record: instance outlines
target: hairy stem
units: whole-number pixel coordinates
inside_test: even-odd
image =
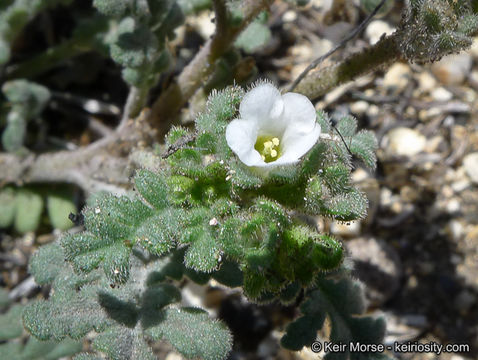
[[[384,37],[377,43],[359,53],[352,54],[344,60],[331,66],[323,68],[317,71],[309,73],[297,86],[295,91],[304,95],[312,99],[319,97],[336,87],[353,79],[389,65],[402,57],[401,53],[398,47],[398,39],[397,32],[389,36]]]
[[[204,84],[215,69],[215,63],[228,49],[237,37],[260,12],[270,6],[273,0],[245,0],[243,6],[244,20],[239,26],[235,27],[230,26],[223,28],[224,20],[224,8],[221,0],[215,1],[216,19],[218,23],[215,34],[201,49],[190,63],[186,66],[178,77],[161,95],[153,105],[149,121],[154,128],[160,129],[161,135],[165,133],[179,111],[189,100],[200,87]]]

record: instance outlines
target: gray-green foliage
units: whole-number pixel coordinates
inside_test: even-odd
[[[279,300],[286,304],[294,302],[302,289],[323,291],[318,279],[339,270],[345,255],[340,241],[327,234],[321,234],[305,223],[298,214],[326,216],[345,221],[354,220],[364,216],[367,205],[366,197],[350,182],[351,152],[372,168],[375,164],[376,140],[370,132],[357,131],[356,119],[345,117],[336,124],[344,139],[337,138],[325,113],[318,113],[318,122],[329,139],[319,141],[298,165],[274,169],[264,178],[243,165],[230,150],[225,139],[225,127],[236,115],[244,91],[237,87],[231,87],[219,92],[213,92],[208,101],[206,111],[197,117],[195,135],[180,127],[172,128],[166,139],[169,152],[161,173],[139,170],[134,179],[134,192],[121,197],[104,194],[98,196],[83,210],[86,232],[64,235],[59,243],[42,247],[30,262],[30,270],[39,284],[52,284],[54,291],[50,298],[30,305],[24,313],[24,324],[37,338],[61,340],[68,336],[77,340],[93,329],[100,334],[93,343],[94,348],[114,359],[155,358],[144,339],[165,339],[188,358],[223,359],[231,348],[230,334],[222,323],[210,320],[202,310],[169,306],[180,300],[180,292],[170,281],[185,276],[202,285],[212,278],[228,286],[242,286],[248,298],[260,302]],[[348,297],[342,301],[355,305],[356,297]],[[370,323],[371,329],[378,324]]]
[[[60,341],[66,338],[80,339],[93,329],[100,334],[93,341],[93,348],[104,353],[111,359],[155,359],[147,339],[164,339],[171,343],[179,352],[190,358],[223,359],[230,350],[232,340],[228,329],[221,323],[210,319],[204,311],[194,308],[171,306],[182,298],[179,289],[171,283],[172,279],[180,280],[183,276],[192,274],[178,261],[185,255],[180,250],[162,258],[152,257],[145,253],[135,251],[131,259],[131,272],[135,275],[120,286],[113,286],[103,271],[93,270],[87,273],[81,271],[75,273],[71,265],[63,261],[65,255],[60,245],[55,243],[43,247],[34,255],[30,263],[30,270],[38,284],[51,284],[54,290],[48,301],[41,300],[27,306],[23,315],[24,324],[28,331],[41,340]],[[95,358],[91,355],[84,354],[77,358]]]
[[[0,229],[7,228],[11,226],[18,232],[23,234],[37,229],[40,224],[41,218],[46,204],[47,213],[51,224],[55,229],[66,230],[72,227],[73,223],[69,220],[68,215],[77,211],[74,199],[74,194],[72,188],[65,186],[61,186],[47,192],[43,191],[41,187],[32,187],[14,188],[10,186],[0,189]]]
[[[117,26],[113,27],[105,41],[109,45],[111,58],[123,67],[123,77],[130,85],[148,89],[157,82],[159,73],[169,65],[169,55],[164,46],[166,39],[174,36],[173,29],[183,22],[183,13],[175,0],[162,1],[140,0],[95,0],[93,4],[99,12],[117,21]]]
[[[12,306],[8,311],[0,315],[0,342],[7,340],[11,340],[0,345],[0,358],[12,360],[54,360],[66,356],[70,356],[81,351],[82,346],[80,342],[69,339],[60,342],[50,341],[40,341],[33,337],[26,339],[22,339],[23,334],[22,313],[25,306],[16,304]],[[2,306],[0,303],[0,309],[9,305],[5,302]],[[0,289],[3,293],[4,290]]]
[[[399,47],[404,57],[410,61],[432,61],[440,59],[443,56],[451,53],[458,52],[467,47],[471,46],[474,36],[478,30],[478,16],[474,7],[473,9],[473,1],[465,0],[410,0],[407,7],[402,21],[398,31],[400,36]]]
[[[50,98],[50,93],[48,89],[43,86],[24,80],[14,80],[3,84],[2,91],[8,102],[10,110],[6,117],[6,126],[2,134],[2,145],[5,150],[9,152],[15,152],[21,149],[25,140],[27,124],[29,120],[31,120],[40,115]]]
[[[235,46],[241,48],[247,53],[253,53],[267,44],[271,37],[271,31],[267,25],[268,16],[266,12],[264,12],[255,20],[240,34],[235,43]]]
[[[2,5],[0,5],[0,67],[10,59],[10,47],[13,41],[27,23],[40,12],[46,9],[59,5],[66,5],[72,2],[70,0],[17,0],[13,1],[2,1]],[[3,3],[5,3],[5,8],[2,7]]]
[[[366,309],[363,297],[363,291],[359,283],[349,278],[338,280],[332,280],[319,276],[316,280],[316,286],[306,294],[306,299],[300,307],[302,316],[287,326],[286,333],[281,340],[281,344],[285,347],[292,350],[300,350],[305,345],[310,346],[317,338],[317,331],[323,328],[325,320],[329,319],[331,326],[330,342],[347,344],[353,343],[368,344],[380,344],[385,334],[385,323],[383,317],[376,318],[363,315]],[[323,359],[387,359],[385,355],[374,353],[350,353],[348,346],[346,351],[342,353],[328,353]]]

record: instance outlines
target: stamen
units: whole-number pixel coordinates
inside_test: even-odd
[[[256,141],[254,148],[258,151],[261,156],[262,160],[267,163],[277,160],[281,155],[280,140],[278,137],[268,136],[259,136]]]

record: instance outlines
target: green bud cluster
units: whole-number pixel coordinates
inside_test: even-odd
[[[452,53],[460,51],[471,46],[474,36],[478,30],[478,16],[473,8],[472,2],[468,0],[410,0],[399,28],[400,39],[399,43],[400,50],[405,58],[410,61],[433,61],[438,60],[443,56]]]

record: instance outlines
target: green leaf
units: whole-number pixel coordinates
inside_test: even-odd
[[[241,286],[243,283],[243,274],[238,265],[231,261],[226,260],[221,263],[219,270],[213,273],[212,276],[215,280],[222,284],[232,288]]]
[[[85,232],[65,235],[61,238],[61,245],[63,248],[66,260],[71,262],[75,271],[88,273],[97,268],[105,256],[103,248],[111,245],[111,241],[106,242],[102,239],[92,234]]]
[[[182,227],[181,221],[183,220],[183,211],[173,209],[169,209],[161,212],[156,215],[149,218],[138,227],[133,238],[137,244],[146,249],[152,254],[161,255],[166,253],[175,247],[177,241],[179,236],[179,231]]]
[[[356,133],[357,129],[357,120],[352,116],[348,115],[341,118],[338,122],[336,126],[336,130],[344,137],[350,137],[354,135]]]
[[[103,263],[103,270],[109,280],[114,284],[122,284],[126,282],[129,278],[130,270],[130,259],[131,249],[127,247],[120,243],[121,244],[114,244],[106,249],[105,250],[105,255]]]
[[[134,359],[155,360],[157,359],[152,352],[150,348],[146,343],[142,336],[132,329],[118,327],[114,327],[99,335],[95,339],[93,343],[94,348],[107,354],[111,360],[130,360]]]
[[[127,17],[122,20],[118,26],[116,37],[115,41],[110,46],[110,53],[113,60],[123,66],[128,67],[139,67],[149,62],[155,61],[158,51],[160,51],[158,41],[152,32],[148,28],[131,17]]]
[[[99,12],[107,16],[116,17],[121,17],[128,9],[129,5],[131,2],[127,0],[93,0],[93,6],[96,7]]]
[[[166,182],[163,177],[148,170],[139,170],[135,177],[135,185],[140,195],[150,204],[156,209],[159,210],[165,208],[169,204],[167,195],[167,191],[168,191]]]
[[[271,36],[271,32],[268,26],[259,20],[254,21],[240,34],[235,42],[235,46],[243,49],[246,53],[250,54],[258,50],[266,45],[270,40]]]
[[[101,331],[107,326],[111,324],[106,315],[96,303],[94,294],[89,294],[84,289],[81,293],[64,296],[64,293],[55,296],[55,298],[48,301],[38,301],[26,306],[23,315],[23,322],[26,329],[33,335],[41,340],[61,340],[67,336],[77,339],[81,339],[91,330]]]
[[[13,80],[5,83],[2,87],[2,91],[5,95],[8,101],[14,105],[20,105],[23,113],[29,119],[39,115],[46,105],[51,96],[49,90],[44,86],[24,80]]]
[[[350,221],[363,218],[366,214],[368,206],[368,200],[365,194],[354,188],[353,188],[347,193],[340,194],[325,201],[322,209],[322,213],[327,216],[330,216],[340,221]]]
[[[375,136],[371,131],[362,130],[358,133],[352,137],[349,147],[350,151],[362,161],[366,166],[372,170],[375,170],[377,158],[376,157],[376,150],[378,149],[378,145],[377,140]]]
[[[15,216],[16,210],[16,194],[14,189],[10,187],[5,187],[7,188],[0,189],[0,228],[6,228],[10,226],[13,222]]]
[[[72,227],[73,225],[72,221],[69,218],[69,214],[72,213],[77,214],[77,208],[74,201],[74,195],[72,190],[66,188],[61,190],[57,190],[47,195],[47,209],[50,220],[52,225],[55,229],[66,230]]]
[[[177,0],[178,3],[182,10],[184,14],[189,15],[200,12],[201,11],[210,8],[211,4],[211,0]]]
[[[184,260],[186,266],[200,272],[211,272],[217,268],[221,255],[221,250],[216,241],[207,230],[203,230],[198,235],[194,242],[190,245],[186,252]]]
[[[23,328],[21,319],[23,307],[20,305],[15,305],[6,313],[0,315],[0,341],[11,339],[18,337],[23,333]]]
[[[330,342],[348,344],[352,342],[358,342],[362,344],[377,344],[381,342],[385,334],[385,325],[382,318],[375,318],[363,315],[365,310],[363,290],[359,283],[351,279],[342,279],[338,281],[324,279],[319,277],[316,289],[309,291],[308,298],[301,306],[302,316],[287,326],[285,334],[280,343],[285,347],[292,350],[299,350],[305,345],[309,346],[316,339],[317,333],[323,326],[326,316],[330,319],[331,328]],[[343,353],[327,354],[325,358],[349,359],[349,350]]]
[[[350,169],[343,164],[339,163],[338,164],[325,168],[322,174],[322,178],[325,184],[330,190],[333,195],[340,194],[348,191],[351,189],[350,180]]]
[[[29,273],[32,274],[37,284],[42,285],[51,284],[67,265],[63,254],[63,250],[59,244],[55,243],[50,243],[39,248],[32,256],[29,263]]]
[[[58,343],[51,341],[40,341],[32,337],[31,337],[25,346],[21,354],[21,359],[56,360],[63,357],[70,356],[82,350],[82,346],[81,342],[75,341],[70,339],[66,339]]]
[[[163,338],[170,342],[173,347],[184,356],[188,358],[200,358],[206,360],[216,360],[225,359],[232,347],[232,338],[228,329],[220,322],[209,319],[207,313],[201,309],[193,308],[171,308],[164,310],[163,319],[157,326],[150,328],[147,332],[153,339],[158,340]]]
[[[77,355],[72,359],[75,360],[105,360],[101,357],[93,354],[86,353],[82,353]]]
[[[43,199],[41,195],[33,190],[22,188],[17,191],[17,210],[15,215],[14,224],[15,230],[21,233],[25,233],[36,230],[40,222],[40,217],[43,211]]]

